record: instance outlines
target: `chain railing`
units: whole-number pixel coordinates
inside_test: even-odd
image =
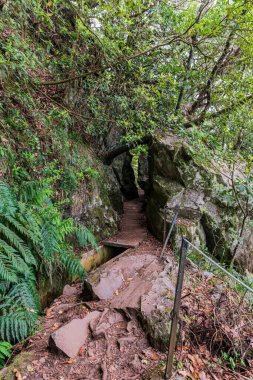
[[[176,344],[177,326],[179,317],[179,313],[181,301],[181,297],[183,285],[184,276],[187,254],[189,247],[198,252],[203,258],[227,275],[231,279],[244,288],[245,290],[244,297],[248,291],[253,294],[253,289],[235,276],[218,263],[197,247],[186,238],[182,237],[181,247],[179,253],[179,263],[176,288],[173,308],[172,312],[172,316],[169,343],[168,353],[166,367],[165,375],[165,379],[167,380],[171,379],[173,366],[173,358],[175,350]],[[171,236],[174,227],[177,221],[178,216],[180,208],[178,206],[175,213],[168,233],[166,239],[165,237],[164,243],[160,257],[162,258]],[[164,214],[164,218],[168,219],[167,218],[167,210]],[[165,226],[167,221],[165,220]]]

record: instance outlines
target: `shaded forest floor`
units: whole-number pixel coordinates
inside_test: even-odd
[[[135,316],[126,314],[118,310],[109,310],[107,301],[87,302],[82,301],[80,283],[65,287],[64,293],[45,311],[45,315],[41,318],[39,331],[24,342],[16,345],[14,353],[22,352],[15,357],[13,363],[1,372],[2,379],[33,380],[74,380],[89,379],[100,380],[162,379],[165,367],[166,354],[155,350],[151,347],[139,322]],[[245,299],[239,299],[237,294],[225,287],[222,281],[210,272],[204,272],[188,262],[183,293],[174,378],[179,379],[222,380],[253,379],[253,366],[252,353],[253,347],[252,314]],[[49,335],[75,318],[82,318],[94,310],[101,311],[100,322],[111,325],[107,333],[95,334],[96,329],[94,328],[86,343],[79,351],[78,356],[72,359],[50,350],[48,346]],[[132,255],[137,252],[139,256],[148,253],[158,257],[163,246],[149,234],[138,248],[128,250],[127,254]],[[174,264],[176,269],[176,260],[172,252],[168,249],[166,253]],[[237,358],[232,352],[238,352]],[[238,309],[238,302],[242,303]]]

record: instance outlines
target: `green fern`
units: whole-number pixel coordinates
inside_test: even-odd
[[[90,244],[95,248],[96,244],[94,236],[88,229],[81,225],[75,225],[73,219],[62,219],[61,214],[48,198],[51,190],[38,183],[26,183],[22,185],[19,194],[19,198],[12,192],[7,184],[0,180],[0,196],[1,200],[0,211],[0,332],[1,338],[13,343],[23,339],[36,328],[39,314],[41,311],[36,280],[38,268],[43,276],[51,280],[55,274],[63,273],[73,279],[77,277],[82,278],[86,275],[81,265],[80,260],[75,254],[71,246],[65,239],[69,236],[76,236],[81,247]]]
[[[70,250],[66,248],[62,247],[62,248],[59,255],[60,259],[61,262],[65,270],[71,277],[73,280],[77,276],[81,279],[85,278],[86,274],[82,266],[79,258],[75,256],[73,252],[70,252]]]
[[[18,309],[7,314],[3,314],[0,318],[0,333],[2,338],[7,340],[8,342],[13,341],[20,341],[26,338],[31,332],[35,330],[38,325],[38,313],[28,311],[22,308]]]
[[[90,230],[84,226],[80,224],[77,224],[76,227],[75,231],[78,242],[81,247],[84,247],[90,244],[93,248],[97,248],[97,245],[96,240],[94,236]]]
[[[9,343],[4,341],[0,341],[0,369],[4,367],[6,360],[10,357],[12,348],[12,345]]]
[[[17,201],[11,191],[8,185],[4,182],[0,180],[0,193],[1,197],[0,208],[0,213],[4,213],[8,212],[9,215],[14,215],[17,209]]]

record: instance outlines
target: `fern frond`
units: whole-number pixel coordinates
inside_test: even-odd
[[[75,256],[74,253],[63,247],[59,253],[59,257],[62,264],[64,268],[67,272],[72,278],[73,280],[77,275],[79,279],[83,279],[86,275],[86,273],[84,269],[81,264],[80,258]]]
[[[88,245],[89,243],[93,248],[97,248],[96,238],[90,230],[84,226],[80,224],[77,224],[76,227],[75,231],[78,242],[81,247],[84,247]]]
[[[0,233],[2,233],[14,247],[18,249],[18,250],[22,255],[26,263],[32,265],[37,266],[37,264],[34,256],[30,250],[19,236],[9,228],[1,223],[0,224]]]
[[[8,357],[10,357],[11,353],[12,345],[10,343],[2,341],[0,341],[0,369],[4,367],[5,362]]]
[[[34,201],[34,200],[38,195],[41,191],[43,187],[43,185],[41,182],[37,181],[29,181],[27,182],[23,182],[20,186],[19,191],[19,195],[22,202],[29,202]]]
[[[27,276],[30,272],[31,274],[31,269],[29,267],[23,259],[23,258],[19,256],[18,252],[12,247],[6,243],[6,242],[1,239],[0,240],[0,248],[2,248],[10,261],[11,262],[12,262],[13,267],[17,272],[22,273]],[[1,278],[1,274],[0,272],[0,276]]]
[[[41,230],[43,254],[47,260],[53,260],[53,253],[57,251],[59,247],[58,232],[56,226],[48,221],[46,221],[43,226]]]
[[[32,333],[35,329],[38,324],[38,314],[35,312],[28,311],[22,308],[12,311],[7,314],[0,316],[0,332],[2,339],[5,339],[10,342],[16,342],[22,340]]]
[[[11,283],[4,280],[0,280],[0,299],[4,297],[3,296],[7,293],[10,288],[10,285]]]
[[[18,219],[13,217],[13,216],[8,215],[4,215],[3,218],[10,224],[20,233],[29,239],[35,244],[38,244],[40,240],[38,235],[26,227],[21,223],[20,223]]]
[[[0,213],[4,213],[8,212],[9,215],[14,215],[17,209],[17,202],[15,197],[11,191],[9,187],[6,183],[1,180],[0,181],[0,197],[1,201],[0,206]]]
[[[38,312],[40,308],[38,295],[36,287],[35,282],[31,281],[26,281],[28,282],[23,282],[15,284],[8,293],[0,306],[0,310],[1,309],[9,307],[12,309],[17,307],[21,307],[28,311]]]
[[[5,280],[12,283],[17,283],[18,281],[18,277],[15,268],[13,268],[12,262],[6,255],[1,252],[0,253],[0,278],[3,280]]]

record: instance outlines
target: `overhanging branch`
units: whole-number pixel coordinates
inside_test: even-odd
[[[150,143],[152,139],[150,135],[148,135],[136,140],[129,143],[123,144],[114,148],[110,150],[103,156],[103,160],[105,164],[109,165],[112,163],[113,159],[120,155],[121,154],[126,152],[140,145],[148,144]]]
[[[202,113],[199,117],[198,117],[190,121],[190,120],[184,123],[184,127],[187,128],[188,128],[192,127],[193,123],[195,125],[199,125],[206,120],[216,118],[231,111],[232,111],[239,106],[244,104],[248,101],[252,99],[253,99],[253,94],[250,94],[239,101],[231,103],[230,105],[212,113],[203,115]]]

